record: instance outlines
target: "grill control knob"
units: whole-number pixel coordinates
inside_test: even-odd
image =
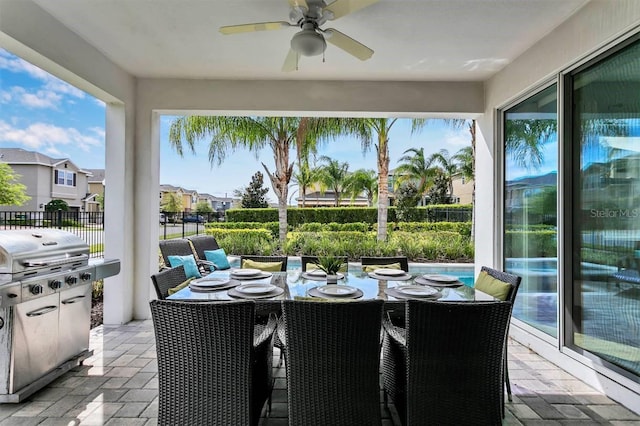
[[[67,278],[66,276],[65,282],[70,285],[73,285],[77,283],[78,279],[76,276],[68,276]]]
[[[41,294],[43,292],[43,288],[42,285],[38,284],[34,285],[33,284],[30,288],[30,292],[35,295]]]
[[[84,272],[80,274],[80,279],[83,281],[89,281],[91,278],[91,273],[89,272]]]
[[[53,280],[49,282],[49,287],[54,290],[59,289],[62,287],[62,281],[58,280]]]

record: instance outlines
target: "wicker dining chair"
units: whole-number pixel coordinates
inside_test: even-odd
[[[485,272],[492,277],[509,284],[511,288],[510,289],[504,300],[511,302],[513,308],[518,290],[521,283],[521,277],[517,275],[494,269],[486,266],[481,266],[481,272]],[[508,342],[508,333],[507,333],[504,351],[504,378],[509,402],[512,402],[512,393],[510,383],[508,368],[508,358],[507,354]]]
[[[287,256],[268,256],[246,255],[241,255],[240,259],[240,263],[241,267],[244,267],[244,260],[250,260],[256,262],[274,263],[281,262],[280,271],[285,273],[287,270],[287,263],[288,259]]]
[[[282,304],[284,328],[279,328],[278,332],[285,344],[288,394],[289,424],[310,426],[317,425],[347,426],[358,425],[375,425],[381,423],[379,373],[381,320],[383,301],[377,300],[346,302],[321,302],[284,300]]]
[[[384,340],[382,368],[385,404],[388,396],[393,400],[403,425],[443,424],[460,425],[501,425],[503,414],[503,362],[505,339],[512,303],[504,301],[472,302],[444,302],[420,300],[408,300],[406,306],[406,324],[405,328],[395,327],[388,319],[383,321],[386,336]]]
[[[410,271],[409,270],[408,259],[406,256],[388,257],[370,257],[363,256],[361,259],[361,265],[363,266],[378,265],[382,266],[396,263],[400,263],[400,269],[406,272]]]
[[[159,246],[163,259],[166,268],[172,268],[169,260],[169,256],[184,256],[193,255],[199,270],[203,274],[209,274],[212,263],[205,260],[200,259],[196,257],[193,247],[189,240],[179,238],[175,239],[163,240],[159,240]]]
[[[260,335],[254,338],[254,303],[250,301],[215,303],[211,302],[200,303],[156,300],[150,302],[156,341],[159,387],[158,425],[257,425],[266,400],[270,403],[270,397],[273,385],[272,366],[272,338],[275,327],[275,319],[262,327]]]
[[[167,298],[168,296],[169,289],[176,287],[187,280],[187,278],[183,265],[169,269],[163,270],[151,276],[152,283],[156,292],[158,299],[163,300]]]
[[[205,251],[212,250],[216,250],[220,248],[217,242],[216,238],[210,235],[194,235],[187,238],[191,243],[193,249],[198,259],[202,260],[206,260]]]

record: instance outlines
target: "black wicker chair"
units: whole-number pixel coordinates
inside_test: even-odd
[[[308,263],[317,264],[318,264],[319,260],[318,256],[306,255],[302,255],[301,258],[301,264],[302,272],[306,272]],[[348,269],[348,257],[346,256],[335,256],[336,258],[341,259],[343,260],[344,264],[346,264]]]
[[[194,258],[199,269],[202,274],[209,274],[212,263],[198,258],[189,240],[185,239],[170,239],[168,240],[159,240],[159,246],[163,259],[166,268],[172,268],[168,258],[175,255],[180,256],[194,255]]]
[[[285,343],[288,395],[289,425],[375,425],[381,423],[379,372],[380,349],[379,342],[383,302],[379,300],[346,303],[334,302],[282,301],[283,316],[285,327],[277,329],[280,337]]]
[[[186,281],[187,279],[183,265],[170,269],[166,269],[151,276],[152,282],[157,295],[158,299],[163,300],[167,298],[169,289],[173,288]]]
[[[158,363],[159,391],[158,425],[257,425],[265,402],[270,399],[273,384],[272,367],[272,338],[276,320],[270,320],[258,337],[254,337],[254,303],[250,301],[217,303],[199,303],[155,300],[150,303],[155,332]]]
[[[384,324],[386,335],[383,352],[383,379],[385,402],[388,395],[394,402],[403,425],[443,424],[458,425],[498,425],[502,424],[503,390],[502,374],[505,338],[511,310],[511,302],[447,302],[408,300],[406,308],[406,328],[398,328],[385,319]]]
[[[245,260],[251,260],[257,262],[282,262],[280,271],[284,273],[287,269],[287,260],[288,260],[287,256],[267,256],[245,255],[240,256],[240,264],[242,268]]]
[[[521,277],[514,274],[509,273],[497,270],[486,266],[481,266],[481,272],[485,272],[489,275],[503,282],[510,284],[511,288],[505,300],[511,302],[512,308],[515,303],[515,299],[521,282]],[[509,402],[512,402],[512,394],[509,377],[508,368],[507,346],[508,338],[508,332],[507,334],[505,343],[504,364],[504,378]]]
[[[198,259],[202,260],[206,260],[205,251],[212,250],[216,250],[220,248],[214,236],[208,235],[195,235],[195,236],[186,237],[191,243],[193,249]]]
[[[408,258],[404,256],[392,257],[364,257],[364,255],[361,259],[361,266],[376,265],[381,265],[381,266],[390,264],[399,263],[402,270],[408,273],[409,269],[408,262]]]

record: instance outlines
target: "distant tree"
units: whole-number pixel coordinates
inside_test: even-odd
[[[176,214],[183,211],[183,207],[182,198],[175,193],[169,192],[164,195],[161,205],[161,211],[165,212],[171,222],[175,222],[175,218]]]
[[[453,177],[458,174],[458,167],[455,159],[450,156],[447,149],[441,149],[439,152],[432,154],[429,161],[437,163],[441,166],[442,174],[447,178],[448,192],[450,197],[453,198]]]
[[[18,182],[18,181],[21,176],[15,173],[9,165],[5,163],[0,163],[0,205],[14,205],[18,206],[22,205],[32,197],[26,196],[26,186]]]
[[[435,177],[433,185],[428,192],[428,196],[430,200],[430,204],[450,204],[450,197],[448,196],[449,190],[449,179],[444,173],[440,173]]]
[[[433,165],[434,160],[433,157],[426,158],[424,154],[424,148],[410,148],[404,152],[402,157],[399,160],[399,164],[395,170],[397,181],[401,184],[405,182],[415,182],[416,186],[421,198],[425,197],[433,182],[434,177],[438,174],[438,168]]]
[[[258,171],[252,176],[250,184],[244,191],[241,202],[242,208],[263,208],[268,207],[268,203],[265,197],[269,189],[263,187],[264,181],[262,173]]]
[[[213,209],[210,204],[206,201],[201,201],[197,203],[196,208],[196,212],[199,213],[203,213],[207,214],[213,212]]]
[[[373,206],[373,202],[378,192],[378,178],[374,170],[366,169],[358,169],[350,175],[348,179],[349,183],[347,185],[353,201],[353,199],[362,193],[366,196],[369,208]]]
[[[298,170],[293,174],[292,179],[298,186],[302,201],[302,207],[306,207],[306,192],[307,188],[317,182],[318,176],[318,169],[312,168],[307,164],[309,163],[303,163],[298,165]]]
[[[98,203],[101,211],[104,211],[104,204],[105,198],[104,194],[99,194],[96,196],[96,200]]]
[[[54,199],[45,205],[45,211],[50,212],[58,211],[59,210],[66,211],[70,210],[68,205],[64,200],[58,199]]]
[[[327,156],[322,156],[321,159],[325,164],[319,168],[318,177],[322,191],[329,189],[333,191],[334,195],[334,206],[338,207],[343,194],[347,186],[349,177],[348,164],[347,162],[340,162]]]
[[[396,194],[396,214],[399,221],[409,222],[415,220],[416,216],[416,207],[422,197],[415,183],[411,182],[408,182],[401,185]]]

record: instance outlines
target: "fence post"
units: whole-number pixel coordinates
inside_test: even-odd
[[[59,209],[57,211],[57,221],[58,229],[62,229],[62,211],[63,210]]]

